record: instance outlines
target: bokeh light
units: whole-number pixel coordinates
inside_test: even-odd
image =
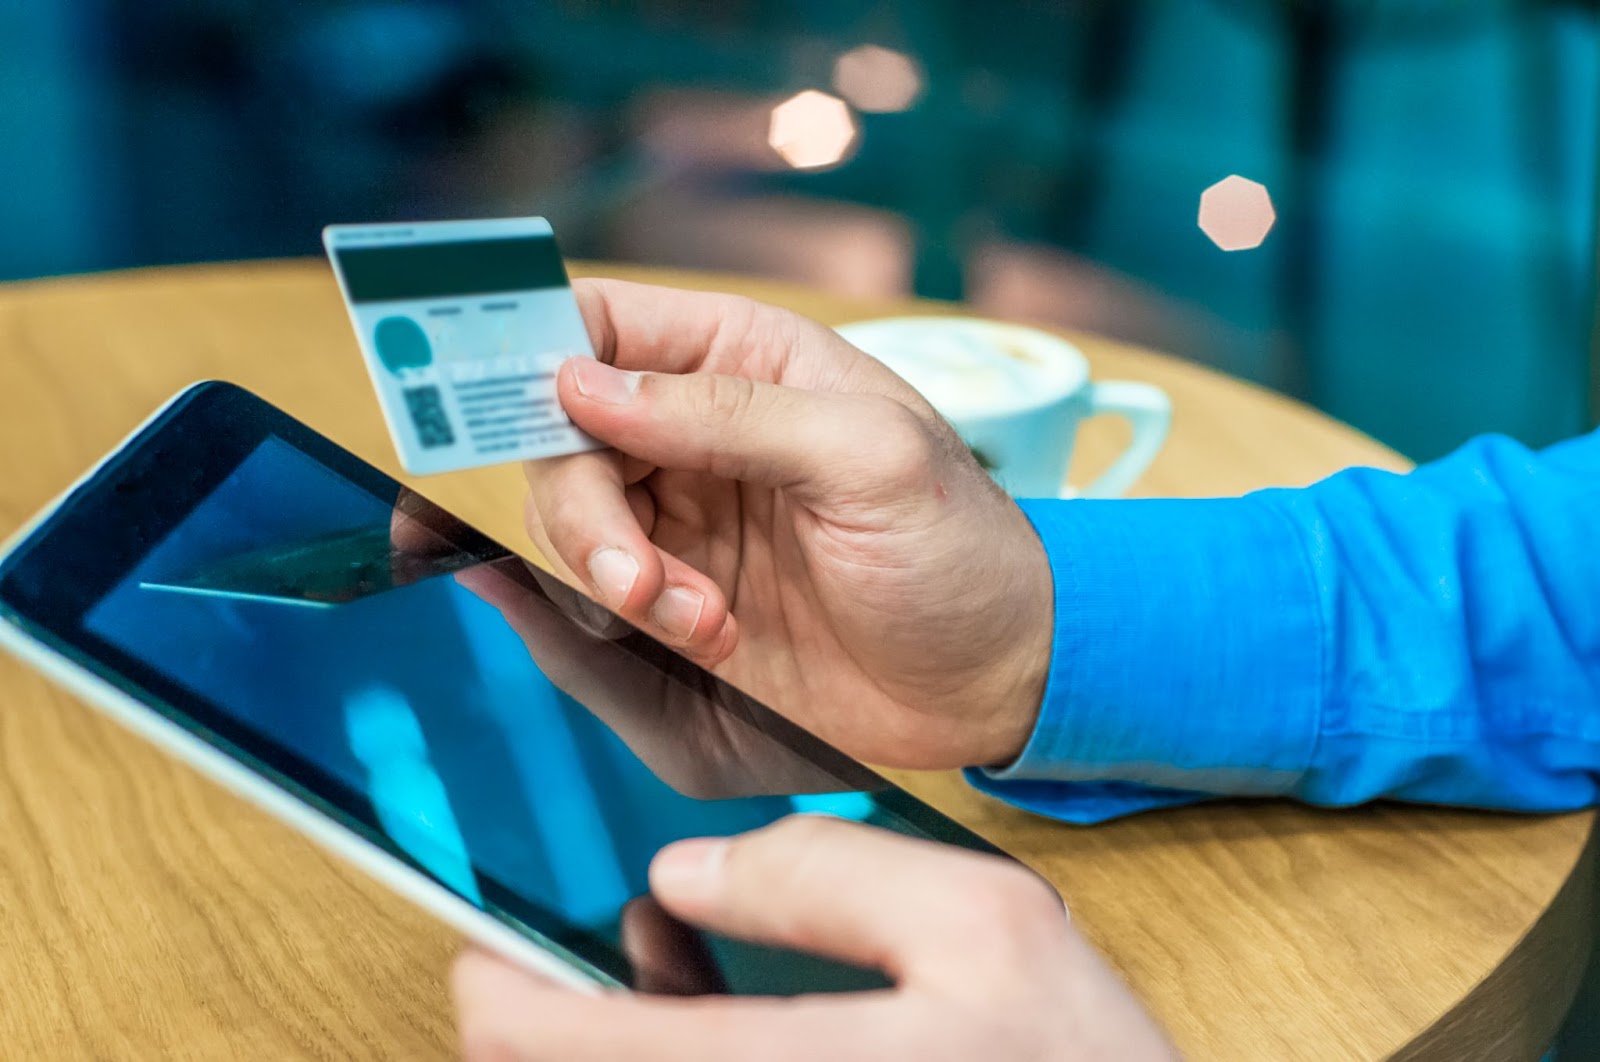
[[[846,104],[839,98],[817,90],[805,90],[776,105],[772,110],[768,133],[768,143],[788,164],[797,169],[817,169],[837,164],[847,158],[854,148],[858,132],[855,120]]]
[[[876,45],[862,45],[841,55],[835,63],[833,84],[842,96],[862,112],[889,113],[908,110],[921,95],[924,85],[923,74],[919,64],[908,55]]]
[[[1198,217],[1199,228],[1223,251],[1234,251],[1252,249],[1261,245],[1275,223],[1276,213],[1267,188],[1260,183],[1236,174],[1229,176],[1205,189],[1201,196]]]

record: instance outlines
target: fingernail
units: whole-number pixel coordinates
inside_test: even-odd
[[[729,842],[726,838],[694,838],[671,844],[659,851],[650,865],[649,874],[652,890],[682,896],[686,894],[704,895],[715,891],[720,885],[726,861]]]
[[[572,360],[574,379],[580,393],[594,401],[607,404],[626,404],[632,401],[640,386],[641,374],[637,372],[619,370],[592,358],[577,358]]]
[[[615,607],[621,606],[628,596],[638,576],[640,569],[638,562],[627,552],[617,547],[602,547],[591,553],[588,563],[591,582],[602,600]]]
[[[680,640],[688,639],[697,625],[705,604],[704,596],[696,591],[682,587],[673,587],[661,594],[651,611],[652,618],[659,628],[670,636]]]

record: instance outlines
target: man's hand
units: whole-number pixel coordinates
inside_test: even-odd
[[[1016,757],[1033,726],[1047,675],[1052,621],[1052,576],[1042,547],[1023,513],[985,474],[946,422],[903,380],[819,323],[747,299],[606,281],[573,284],[599,359],[570,359],[558,374],[559,397],[574,423],[615,449],[529,463],[529,532],[558,573],[626,617],[857,758],[884,765],[933,769],[1003,762]]]
[[[458,961],[453,978],[464,1055],[468,1060],[684,1062],[809,1059],[936,1062],[978,1059],[1168,1062],[1176,1056],[1156,1026],[1068,920],[1055,893],[1038,878],[1012,863],[834,820],[801,816],[735,839],[682,841],[659,854],[650,872],[655,899],[674,918],[724,934],[826,955],[883,970],[896,984],[890,991],[791,999],[650,996],[621,993],[587,995],[547,984],[482,952],[469,952]]]

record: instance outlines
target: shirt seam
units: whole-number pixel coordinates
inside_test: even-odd
[[[1313,739],[1305,762],[1284,791],[1290,793],[1309,776],[1322,748],[1328,679],[1328,661],[1330,650],[1328,643],[1328,624],[1308,545],[1298,523],[1270,494],[1261,498],[1268,510],[1274,512],[1294,540],[1296,553],[1300,561],[1301,578],[1310,598],[1315,632],[1316,658],[1316,673],[1313,706]]]
[[[1324,737],[1358,737],[1400,742],[1477,741],[1488,739],[1513,739],[1524,736],[1544,737],[1586,742],[1600,741],[1600,728],[1584,719],[1566,719],[1562,716],[1572,707],[1568,703],[1534,699],[1515,702],[1515,707],[1528,717],[1516,726],[1499,725],[1492,717],[1476,716],[1470,732],[1463,736],[1406,733],[1402,725],[1386,725],[1392,720],[1409,721],[1427,718],[1441,709],[1400,709],[1379,706],[1377,715],[1364,724],[1349,724],[1325,729]]]

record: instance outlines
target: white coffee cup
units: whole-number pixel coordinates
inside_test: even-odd
[[[902,317],[858,322],[839,327],[840,334],[907,380],[945,417],[1002,487],[1015,497],[1114,497],[1124,493],[1149,465],[1165,441],[1171,418],[1171,399],[1154,385],[1129,381],[1090,381],[1088,361],[1072,343],[1047,332],[1019,325],[962,317]],[[1082,420],[1102,413],[1125,417],[1134,429],[1131,444],[1098,478],[1078,491],[1064,484],[1077,428]]]

